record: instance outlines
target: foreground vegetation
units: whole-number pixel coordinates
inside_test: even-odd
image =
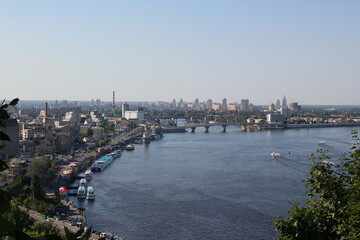
[[[349,151],[343,154],[343,158],[336,162],[331,162],[327,151],[323,150],[318,150],[318,156],[311,154],[310,158],[313,162],[311,167],[308,171],[311,175],[304,181],[308,189],[307,193],[307,199],[303,205],[293,202],[288,217],[280,217],[273,220],[275,227],[281,234],[276,238],[280,240],[311,239],[329,239],[334,240],[339,239],[360,239],[360,143],[357,131],[352,131],[354,143]]]

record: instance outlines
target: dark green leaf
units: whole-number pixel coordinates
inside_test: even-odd
[[[4,161],[0,160],[0,172],[5,170],[9,168],[8,167],[6,163]],[[1,146],[0,148],[1,150]]]
[[[17,104],[19,100],[20,99],[16,98],[12,100],[9,104],[10,105],[12,105],[13,106]]]
[[[52,234],[48,234],[44,236],[42,236],[37,238],[37,240],[63,240],[60,236]]]
[[[2,109],[0,109],[0,119],[3,120],[9,119],[10,117],[7,112],[6,110]]]
[[[90,238],[91,234],[92,227],[90,226],[87,230],[82,236],[81,239],[82,239],[86,240]]]
[[[7,108],[9,105],[7,104],[3,104],[5,105],[1,105],[0,109],[2,110]]]
[[[1,215],[0,216],[0,232],[1,232],[3,236],[10,236],[20,240],[35,240],[20,230],[16,229],[16,228],[13,223],[12,223],[6,219]]]
[[[12,196],[13,195],[9,193],[2,190],[0,190],[0,213],[3,213],[11,209],[10,200]]]
[[[3,132],[0,131],[0,140],[5,141],[11,141],[11,140],[8,136],[8,135]]]
[[[76,240],[75,234],[70,231],[67,227],[64,227],[65,234],[66,240]]]

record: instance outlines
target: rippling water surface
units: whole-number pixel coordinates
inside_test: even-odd
[[[350,128],[307,129],[276,131],[243,132],[238,127],[228,127],[227,132],[222,134],[220,127],[211,127],[209,133],[205,133],[199,127],[195,133],[166,134],[162,140],[152,142],[148,145],[136,145],[135,151],[126,152],[101,173],[95,174],[91,182],[96,192],[96,200],[92,202],[84,201],[88,223],[98,230],[107,231],[122,235],[128,240],[160,239],[205,239],[209,240],[228,239],[254,239],[275,237],[276,233],[270,221],[277,216],[285,216],[289,208],[289,200],[304,200],[304,185],[300,180],[307,176],[306,171],[310,164],[307,153],[316,151],[318,141],[322,140],[326,141],[324,148],[330,149],[332,155],[337,156],[348,149],[351,143]],[[272,159],[269,154],[274,151],[282,154],[284,158]]]

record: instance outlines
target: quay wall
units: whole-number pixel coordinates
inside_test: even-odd
[[[285,125],[285,128],[288,129],[307,128],[321,128],[338,127],[356,127],[360,126],[360,123],[319,123],[317,124],[289,124]]]

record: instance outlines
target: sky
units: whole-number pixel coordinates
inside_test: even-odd
[[[16,97],[25,100],[89,100],[98,98],[104,101],[112,101],[112,91],[116,92],[116,101],[169,101],[182,99],[187,102],[193,102],[197,97],[201,102],[211,98],[215,102],[221,102],[224,97],[230,102],[239,102],[244,98],[255,104],[268,104],[285,95],[289,102],[296,101],[300,104],[317,104],[360,105],[360,13],[360,1],[310,0],[299,1],[285,0],[260,1],[224,0],[154,0],[102,1],[84,0],[40,1],[2,0],[0,4],[0,98],[12,99]]]

